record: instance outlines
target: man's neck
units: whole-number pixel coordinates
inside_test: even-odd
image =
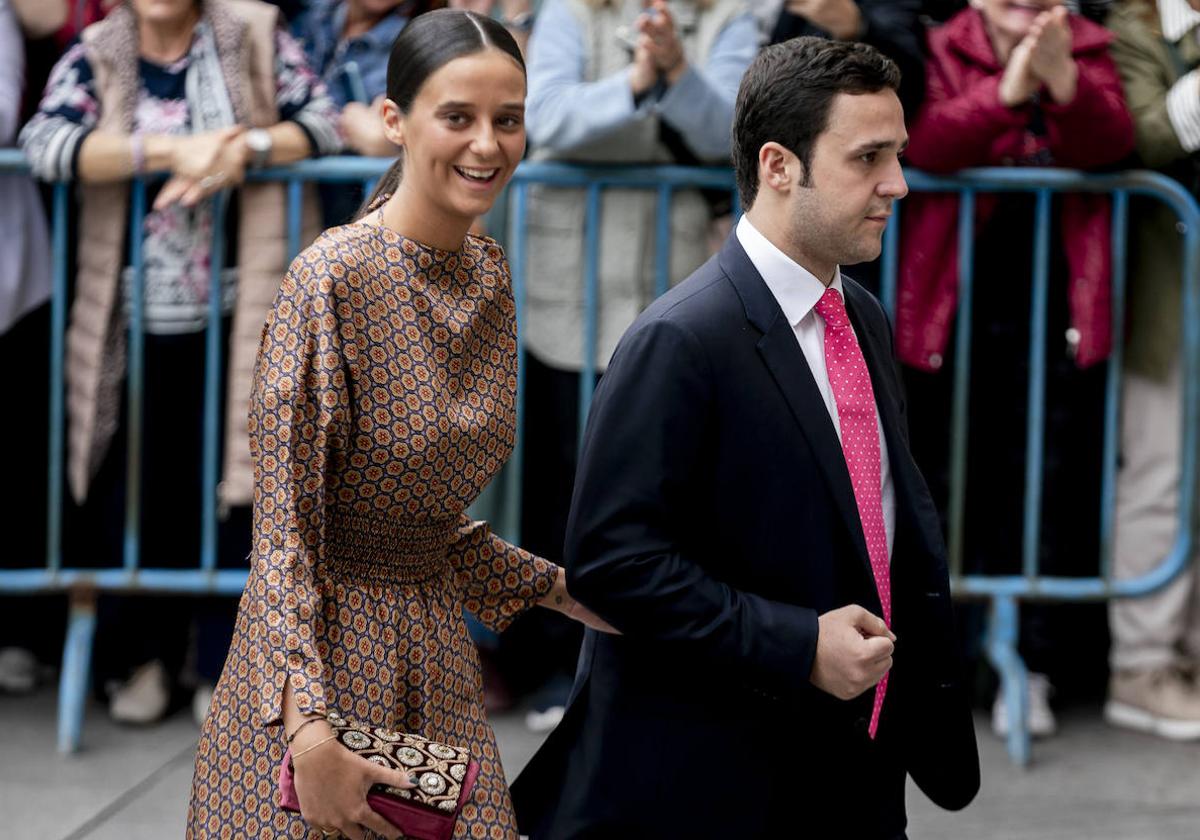
[[[785,227],[775,221],[786,217],[786,213],[781,209],[776,210],[765,208],[761,202],[756,202],[745,215],[758,232],[788,257],[810,273],[828,288],[836,275],[837,265],[812,256],[794,236],[788,236]]]

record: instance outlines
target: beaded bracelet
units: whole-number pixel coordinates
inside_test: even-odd
[[[295,753],[291,756],[293,761],[308,752],[328,742],[338,738],[337,734],[332,734],[318,741],[297,753]]]
[[[290,746],[299,732],[309,724],[320,721],[325,720],[325,718],[319,716],[315,716],[304,720],[286,739],[286,744]]]

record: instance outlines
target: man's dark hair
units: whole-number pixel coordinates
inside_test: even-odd
[[[837,94],[875,93],[887,88],[898,92],[901,74],[895,63],[874,48],[865,44],[805,36],[767,47],[760,52],[743,77],[736,100],[732,137],[732,157],[742,206],[749,209],[758,194],[758,153],[765,143],[774,141],[796,154],[804,166],[807,185],[816,138],[827,128],[831,104]]]

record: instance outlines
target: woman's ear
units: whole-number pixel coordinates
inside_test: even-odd
[[[404,147],[404,134],[405,116],[396,103],[390,99],[383,98],[380,108],[384,134],[388,141],[400,147]]]

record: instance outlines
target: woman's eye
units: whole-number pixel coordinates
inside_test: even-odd
[[[447,122],[453,126],[458,126],[465,125],[469,119],[464,113],[454,112],[446,115]]]
[[[503,116],[498,119],[498,124],[504,128],[517,128],[521,126],[522,121],[519,117],[511,116]]]

